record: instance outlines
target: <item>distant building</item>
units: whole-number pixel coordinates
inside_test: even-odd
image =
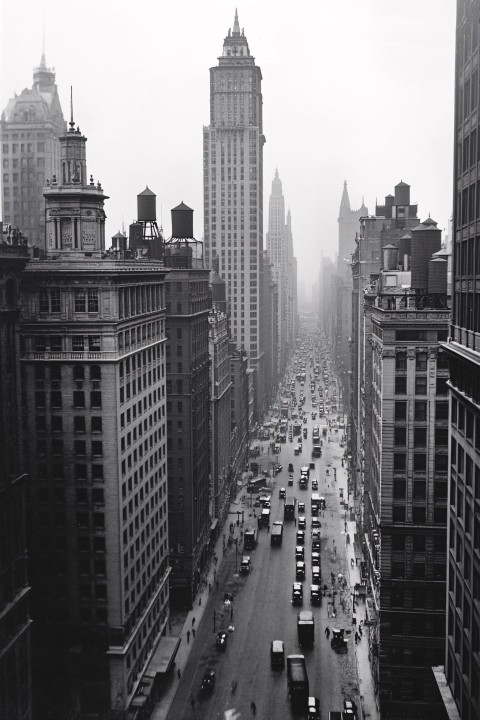
[[[45,57],[43,54],[39,66],[34,71],[32,88],[24,90],[9,101],[1,116],[0,127],[0,144],[1,150],[3,219],[5,224],[22,230],[29,243],[45,251],[45,202],[43,194],[46,180],[59,175],[60,161],[60,137],[65,131],[66,127],[55,82],[55,72],[46,66]]]
[[[172,605],[190,608],[200,583],[201,573],[207,563],[210,534],[209,477],[209,316],[210,309],[209,272],[203,266],[202,245],[193,238],[193,211],[182,203],[172,210],[172,236],[165,244],[164,263],[170,271],[166,279],[167,359],[168,496],[170,561],[172,568],[170,583]]]
[[[250,417],[252,399],[250,393],[251,388],[250,375],[248,368],[248,359],[245,351],[242,351],[235,347],[234,343],[230,343],[229,353],[230,357],[231,391],[231,458],[232,478],[235,483],[241,481],[243,473],[246,469],[248,460]]]
[[[210,69],[210,125],[203,130],[204,160],[204,229],[206,266],[212,268],[215,256],[220,258],[220,273],[226,283],[231,337],[237,347],[247,352],[251,369],[255,371],[255,412],[259,417],[265,408],[264,343],[269,342],[263,327],[262,299],[263,227],[263,148],[264,142],[262,112],[261,71],[250,52],[247,40],[235,14],[234,24],[224,41],[222,53],[217,66]]]
[[[353,287],[350,266],[352,253],[355,249],[355,239],[359,230],[359,222],[361,217],[368,215],[368,210],[362,201],[361,207],[357,210],[351,210],[347,186],[347,182],[345,180],[341,201],[338,220],[339,230],[339,238],[337,264],[335,277],[332,281],[334,294],[335,310],[332,316],[333,328],[333,347],[336,369],[340,381],[344,411],[348,413],[350,398],[350,381],[352,369],[351,364],[350,347],[352,332],[352,291]]]
[[[29,473],[29,553],[32,596],[35,717],[103,718],[111,712],[125,713],[138,696],[158,692],[155,675],[144,682],[168,620],[169,588],[167,493],[167,461],[164,264],[151,260],[116,259],[104,252],[104,194],[100,184],[88,179],[85,149],[86,139],[71,121],[69,131],[61,137],[60,172],[46,187],[46,231],[48,258],[28,265],[24,279],[21,353],[26,444],[25,451]]]
[[[367,561],[366,575],[373,592],[367,603],[369,654],[382,717],[425,718],[438,720],[444,717],[432,669],[442,661],[444,650],[445,620],[448,440],[448,359],[441,346],[447,335],[450,313],[447,291],[447,260],[431,257],[440,248],[441,232],[431,218],[411,229],[411,242],[408,247],[401,242],[383,246],[380,272],[371,287],[366,290],[365,315],[370,315],[371,363],[365,364],[365,375],[371,375],[371,437],[369,467],[370,481],[365,521],[364,556]]]
[[[21,390],[19,340],[19,318],[21,303],[21,277],[29,258],[27,245],[2,242],[0,246],[0,544],[1,551],[0,612],[0,717],[6,720],[29,720],[33,718],[32,699],[30,609],[29,610],[30,589],[27,568],[27,515],[26,498],[27,486],[21,410]]]
[[[452,235],[453,275],[452,279],[453,299],[452,322],[449,341],[445,346],[450,362],[450,443],[447,625],[445,668],[446,679],[462,720],[480,720],[480,236],[478,222],[480,217],[479,186],[476,178],[478,138],[478,91],[479,25],[480,5],[478,1],[457,0],[455,95],[454,209]]]

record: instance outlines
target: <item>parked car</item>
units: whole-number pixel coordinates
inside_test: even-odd
[[[318,490],[318,480],[314,478],[313,480],[312,478],[312,490]]]
[[[294,481],[293,474],[289,474],[288,481],[288,485],[291,486],[293,485],[293,479]]]
[[[299,502],[298,505],[298,512],[305,513],[305,503],[303,502]]]
[[[289,463],[288,467],[288,471],[289,473],[293,473],[294,472],[294,468],[293,463]]]
[[[321,716],[320,709],[320,703],[318,698],[312,696],[308,697],[307,706],[307,720],[320,720]]]
[[[279,474],[283,469],[283,466],[281,464],[277,464],[274,468],[274,472],[275,474]]]
[[[318,565],[313,565],[312,568],[312,584],[319,585],[320,585],[321,579],[321,573],[320,566]]]
[[[299,516],[298,521],[298,528],[304,530],[305,530],[306,526],[306,520],[305,516]]]
[[[301,582],[294,582],[292,589],[292,604],[299,605],[303,604],[303,588]]]
[[[302,530],[297,530],[296,535],[296,544],[299,545],[304,545],[305,543],[305,532]]]
[[[279,491],[279,499],[285,499],[286,497],[286,489],[283,487],[281,487]]]
[[[319,530],[321,526],[320,519],[319,521],[318,517],[312,517],[311,526],[312,530]]]
[[[296,564],[296,579],[299,580],[304,580],[305,578],[305,563],[302,561],[297,561]]]
[[[295,548],[295,557],[296,561],[304,561],[304,546],[298,544]]]
[[[311,556],[311,565],[319,565],[321,564],[321,560],[320,553],[317,551],[312,551]]]
[[[221,631],[217,633],[216,640],[216,645],[217,649],[224,651],[226,650],[228,636],[226,632],[222,631]]]

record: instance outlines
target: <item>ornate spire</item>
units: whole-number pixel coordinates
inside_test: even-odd
[[[348,193],[347,186],[347,182],[345,179],[344,184],[343,191],[340,206],[340,216],[346,212],[350,212],[351,208]]]
[[[235,15],[232,33],[234,35],[240,35],[240,29],[237,8],[235,11]]]

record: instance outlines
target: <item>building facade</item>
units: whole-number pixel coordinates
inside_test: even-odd
[[[170,581],[172,604],[178,607],[191,607],[199,585],[202,571],[207,563],[210,535],[209,474],[209,314],[211,305],[209,287],[209,271],[203,268],[202,247],[193,238],[193,211],[183,204],[172,210],[172,237],[165,245],[165,265],[171,270],[166,278],[167,362],[168,495],[170,563],[172,568]]]
[[[29,547],[32,596],[35,717],[103,717],[111,711],[125,712],[131,707],[168,621],[169,585],[168,545],[164,266],[158,261],[113,260],[104,253],[104,194],[99,184],[87,180],[84,137],[71,121],[69,130],[61,139],[60,174],[46,190],[47,258],[28,266],[24,280],[21,357],[23,385],[22,404],[28,442],[25,447],[29,474]]]
[[[2,187],[3,217],[4,223],[20,229],[27,238],[29,243],[45,251],[45,202],[43,194],[46,179],[59,174],[60,162],[60,136],[65,132],[65,123],[55,82],[55,72],[47,67],[44,54],[39,65],[34,71],[32,88],[26,89],[10,100],[2,114],[0,125],[0,138],[2,173]]]
[[[204,230],[206,267],[213,267],[213,258],[220,257],[220,272],[226,283],[231,338],[239,348],[247,351],[250,367],[257,373],[255,406],[257,415],[261,415],[265,403],[263,394],[265,386],[263,361],[264,333],[262,321],[263,188],[263,148],[264,142],[262,112],[261,71],[250,52],[247,40],[240,28],[236,13],[233,28],[225,38],[218,66],[210,68],[210,125],[203,130],[204,190]]]
[[[242,480],[242,475],[247,466],[248,459],[249,437],[250,386],[248,364],[248,359],[245,351],[239,350],[232,341],[229,346],[231,387],[231,463],[232,481],[236,483]]]
[[[441,661],[444,651],[445,619],[448,433],[448,359],[440,345],[447,334],[450,315],[447,294],[447,261],[433,262],[430,281],[420,289],[417,270],[429,235],[440,245],[440,231],[427,222],[412,230],[412,271],[407,270],[408,264],[398,260],[398,252],[390,247],[383,250],[383,268],[375,282],[376,295],[370,309],[372,354],[371,371],[371,414],[370,503],[365,523],[364,548],[372,594],[367,604],[369,653],[381,716],[390,720],[401,718],[437,720],[444,717],[432,668]],[[424,256],[427,273],[429,260]]]
[[[453,259],[453,304],[450,342],[445,346],[450,362],[451,423],[450,428],[449,508],[447,626],[445,670],[446,678],[462,720],[479,720],[480,716],[480,284],[480,235],[478,221],[480,217],[478,167],[479,33],[480,5],[478,1],[457,0],[455,92],[454,208],[452,241]]]
[[[29,258],[27,245],[16,242],[6,235],[0,247],[0,500],[0,545],[2,549],[0,576],[0,716],[6,720],[30,720],[32,716],[31,641],[29,600],[30,592],[27,569],[27,512],[26,503],[27,481],[22,443],[21,388],[19,342],[19,329],[21,277]]]

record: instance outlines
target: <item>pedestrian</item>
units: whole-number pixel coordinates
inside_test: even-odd
[[[295,528],[297,525],[297,520],[295,516],[294,520]]]
[[[327,638],[328,640],[330,632],[330,631],[328,626],[327,626],[324,631]]]
[[[355,644],[358,644],[359,639],[359,635],[358,632],[355,632]]]
[[[354,565],[355,565],[354,560],[355,559],[351,558],[351,566],[353,569]]]
[[[195,707],[195,698],[192,696],[190,700],[190,703],[193,710]]]
[[[187,631],[187,643],[189,643],[190,639],[190,631]]]
[[[252,700],[250,705],[251,713],[254,715],[256,715],[256,705],[254,701]]]
[[[270,527],[271,526],[267,525],[267,533],[269,533]]]
[[[179,680],[181,676],[181,671],[179,667],[177,670],[177,675]]]
[[[196,632],[194,628],[193,627],[192,632],[193,638],[195,638],[195,636]]]
[[[209,588],[209,593],[211,592],[212,588],[212,586],[210,582],[208,586]]]
[[[199,599],[198,605],[201,606],[201,596]]]
[[[194,626],[195,622],[195,617],[192,617],[192,626]]]

